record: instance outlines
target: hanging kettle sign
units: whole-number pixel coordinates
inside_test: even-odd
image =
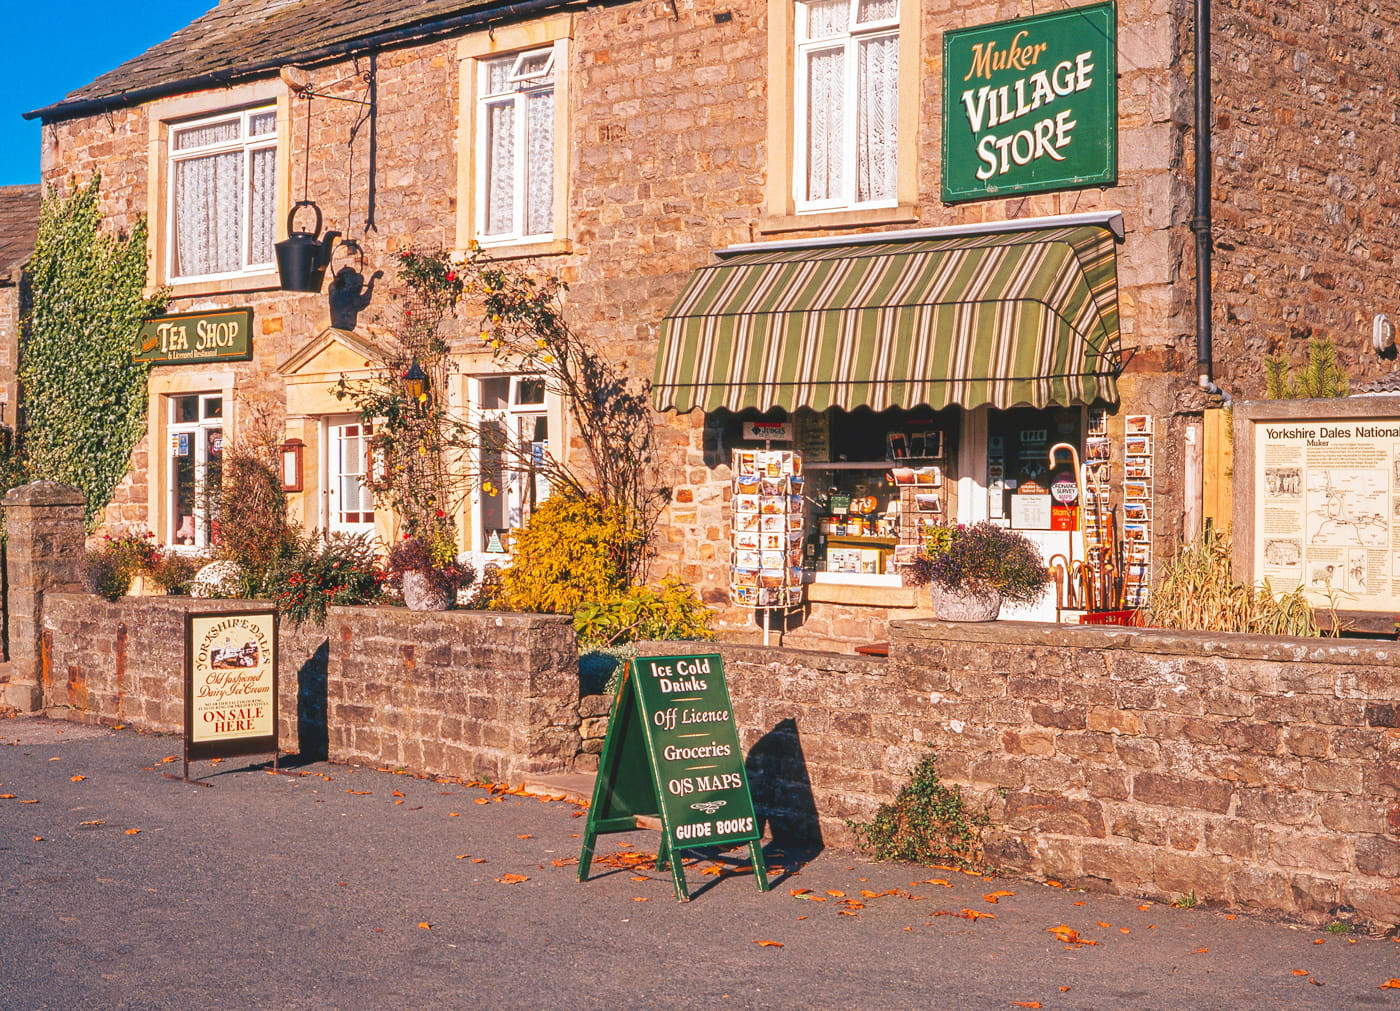
[[[322,289],[326,269],[330,262],[333,246],[340,233],[336,231],[328,231],[318,238],[322,224],[321,211],[313,201],[303,200],[296,202],[289,213],[287,225],[288,237],[274,244],[281,290],[316,293]],[[310,232],[293,230],[296,214],[301,207],[309,207],[315,212],[315,228]]]

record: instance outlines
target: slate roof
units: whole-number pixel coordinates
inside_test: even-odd
[[[225,0],[174,35],[53,104],[24,115],[49,121],[140,103],[160,96],[269,75],[288,63],[310,64],[390,44],[442,34],[491,20],[498,23],[564,4],[565,0],[527,0],[511,3],[504,0]]]
[[[1365,382],[1353,384],[1350,391],[1354,395],[1381,394],[1388,394],[1400,392],[1400,370]]]
[[[0,187],[0,284],[13,283],[23,265],[27,262],[34,251],[41,200],[41,187],[37,184]]]

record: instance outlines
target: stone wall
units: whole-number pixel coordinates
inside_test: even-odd
[[[524,773],[569,770],[579,749],[578,666],[574,632],[568,617],[474,611],[420,612],[382,608],[332,608],[328,626],[330,657],[327,680],[327,729],[332,760],[401,767],[410,771],[498,781],[518,781]]]
[[[219,612],[272,607],[268,601],[204,600],[182,597],[124,597],[112,603],[89,593],[49,593],[44,600],[41,680],[44,710],[51,716],[110,724],[121,723],[163,733],[184,734],[185,616],[192,612]],[[279,628],[278,713],[280,748],[293,753],[305,745],[316,752],[316,724],[323,723],[326,635],[313,624],[295,628],[285,623]],[[308,741],[299,739],[305,730]]]
[[[1013,622],[968,625],[913,620],[894,624],[889,661],[802,651],[720,645],[759,807],[780,831],[818,832],[826,844],[850,845],[846,818],[865,819],[896,793],[927,748],[938,753],[940,774],[987,808],[993,824],[988,854],[997,867],[1079,886],[1170,899],[1193,890],[1202,901],[1309,917],[1357,917],[1390,926],[1400,924],[1400,646],[1391,643],[1291,639]]]

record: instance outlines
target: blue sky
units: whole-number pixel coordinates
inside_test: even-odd
[[[20,114],[52,103],[165,38],[216,5],[217,0],[20,0],[3,4],[6,43],[0,56],[0,186],[39,182],[40,129],[37,122],[23,120]]]

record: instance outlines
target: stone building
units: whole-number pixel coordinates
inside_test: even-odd
[[[0,186],[0,428],[13,430],[18,394],[16,375],[20,322],[25,306],[25,267],[33,253],[38,225],[41,187],[35,185]]]
[[[44,179],[55,184],[101,169],[104,207],[114,228],[151,221],[151,283],[170,286],[172,314],[252,309],[248,358],[158,365],[149,380],[149,430],[107,515],[110,523],[147,524],[162,541],[204,545],[215,530],[196,505],[202,464],[263,404],[303,448],[292,509],[307,526],[386,533],[390,523],[360,486],[370,434],[328,387],[377,369],[397,250],[482,246],[499,258],[528,259],[569,281],[572,321],[638,376],[653,377],[671,491],[654,575],[672,571],[699,588],[731,629],[757,628],[749,603],[775,599],[802,569],[801,605],[783,623],[792,644],[878,640],[886,620],[920,613],[922,595],[901,585],[895,562],[925,518],[992,519],[1023,529],[1061,562],[1067,581],[1107,530],[1090,506],[1114,506],[1115,572],[1127,585],[1096,603],[1135,602],[1150,584],[1153,561],[1202,523],[1201,423],[1223,400],[1259,395],[1263,355],[1301,356],[1307,338],[1330,338],[1357,379],[1391,371],[1370,347],[1371,319],[1400,298],[1390,252],[1397,236],[1395,91],[1387,65],[1400,15],[1378,4],[1216,2],[1213,25],[1213,360],[1199,365],[1194,207],[1193,8],[1183,0],[1125,0],[1035,16],[1032,3],[944,0],[739,0],[703,10],[688,0],[601,3],[362,0],[316,13],[282,0],[226,0],[168,40],[42,110]],[[546,452],[565,452],[568,418],[531,376],[501,374],[464,319],[453,341],[456,369],[445,396]],[[281,291],[271,251],[306,198],[341,235],[321,294]],[[500,495],[468,495],[460,521],[463,551],[487,561],[529,508],[530,474],[502,474]],[[798,449],[802,468],[774,457],[782,489],[793,516],[771,530],[760,510],[766,486],[738,482],[731,453]],[[1099,466],[1083,488],[1061,443]],[[1063,613],[1050,599],[1032,615]]]

